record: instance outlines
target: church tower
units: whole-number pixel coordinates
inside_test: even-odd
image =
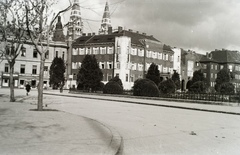
[[[68,39],[74,40],[81,36],[82,34],[83,27],[83,23],[81,18],[80,5],[79,0],[73,0],[73,5],[71,10],[70,19],[68,27]]]
[[[103,16],[102,21],[101,27],[99,31],[99,34],[108,34],[108,28],[111,27],[111,23],[110,14],[108,2],[107,0],[105,7]]]
[[[65,37],[63,33],[63,28],[61,20],[61,18],[62,17],[58,16],[58,21],[55,28],[55,31],[54,31],[52,40],[54,41],[58,41],[65,42]]]

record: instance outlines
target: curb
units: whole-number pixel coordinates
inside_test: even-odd
[[[111,141],[107,149],[104,153],[104,154],[115,155],[120,155],[122,154],[123,146],[123,139],[121,135],[120,135],[118,131],[113,128],[102,123],[96,120],[89,118],[87,119],[90,119],[98,123],[99,123],[105,127],[111,132],[112,136]]]
[[[107,99],[91,97],[82,96],[72,95],[60,94],[48,93],[44,93],[42,94],[51,95],[59,96],[72,97],[81,98],[92,99],[103,100],[110,101],[114,101],[128,103],[144,105],[156,106],[163,107],[173,108],[189,110],[194,110],[199,111],[210,112],[226,114],[236,115],[240,115],[240,113],[234,112],[230,112],[218,110],[213,110],[197,108],[186,107],[170,105],[157,104],[147,103],[145,101],[145,103],[133,101],[126,101],[114,99]]]
[[[122,154],[123,144],[123,139],[121,135],[113,128],[97,120],[83,116],[74,114],[64,111],[60,110],[59,112],[63,112],[64,113],[73,115],[84,118],[85,119],[95,122],[101,125],[105,128],[110,131],[111,135],[111,141],[108,146],[106,150],[103,154],[110,155],[120,155]]]

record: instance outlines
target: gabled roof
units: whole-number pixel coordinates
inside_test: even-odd
[[[240,53],[237,51],[233,51],[222,49],[224,50],[217,50],[213,51],[209,54],[206,54],[208,55],[202,57],[202,60],[201,58],[200,62],[209,62],[226,63],[240,63]]]
[[[75,45],[91,44],[106,43],[114,43],[115,41],[115,37],[121,35],[119,34],[111,34],[109,35],[98,35],[86,36],[82,36],[77,39],[76,40],[73,44],[73,45],[77,46]]]
[[[163,46],[163,50],[172,51],[172,50],[171,46],[164,44]]]
[[[143,44],[141,42],[142,39],[146,39],[158,42],[161,42],[152,36],[148,36],[145,34],[138,33],[134,32],[132,32],[125,30],[120,30],[122,31],[118,31],[111,34],[101,35],[83,36],[80,37],[72,44],[76,46],[78,45],[87,44],[110,43],[114,43],[115,41],[115,37],[124,36],[130,37],[131,39],[131,43],[133,44],[140,45],[142,46]]]
[[[215,51],[211,52],[212,56],[213,59],[220,63],[240,63],[240,53],[238,51],[222,50],[217,50],[219,51]]]

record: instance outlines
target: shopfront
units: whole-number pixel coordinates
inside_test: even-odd
[[[2,88],[6,87],[10,87],[10,74],[8,73],[2,73],[2,74],[1,78],[2,76],[1,81],[1,87],[4,87]],[[14,83],[14,87],[18,87],[19,74],[14,73],[13,75]]]

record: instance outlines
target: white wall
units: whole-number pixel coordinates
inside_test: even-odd
[[[173,62],[173,69],[177,71],[177,73],[179,73],[180,75],[181,71],[181,49],[179,48],[173,48],[172,50],[174,51]]]
[[[116,69],[115,74],[118,73],[119,75],[119,77],[122,81],[124,89],[131,89],[132,85],[132,82],[130,82],[130,71],[129,67],[131,67],[130,63],[131,49],[131,38],[126,36],[119,36],[121,37],[116,37],[115,46],[117,49],[119,46],[120,50],[120,53],[117,53],[118,51],[116,48],[116,54],[118,54],[120,66],[120,69]],[[128,75],[128,79],[126,82],[126,75]],[[115,60],[116,62],[116,57]]]

